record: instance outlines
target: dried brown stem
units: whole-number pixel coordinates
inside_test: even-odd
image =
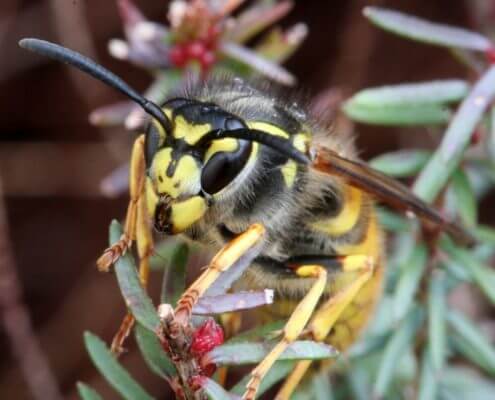
[[[2,185],[0,180],[0,309],[4,328],[10,342],[13,354],[17,361],[22,371],[27,384],[32,394],[34,399],[62,399],[56,380],[43,353],[33,329],[27,307],[22,302],[22,289],[16,271],[13,253],[9,237],[9,231],[3,196]]]
[[[195,329],[189,322],[184,325],[175,320],[174,312],[171,306],[167,304],[160,305],[159,313],[163,328],[158,335],[165,349],[174,363],[178,373],[177,380],[178,387],[182,388],[179,393],[176,387],[173,387],[179,400],[182,395],[184,399],[191,400],[203,400],[207,397],[200,391],[195,391],[191,386],[198,377],[202,375],[201,367],[195,357],[191,353],[190,349],[192,341],[192,336]]]

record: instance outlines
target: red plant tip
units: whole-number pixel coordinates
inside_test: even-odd
[[[210,51],[205,51],[199,59],[199,61],[201,65],[202,71],[208,71],[213,65],[216,61],[216,57],[214,53]]]
[[[188,59],[187,55],[182,46],[174,46],[176,47],[172,47],[169,53],[170,60],[174,66],[178,67],[182,67],[187,63]]]
[[[206,47],[205,47],[204,43],[203,43],[199,41],[194,41],[185,45],[185,52],[188,58],[193,59],[200,59],[206,51]]]
[[[205,385],[207,377],[201,375],[197,375],[190,378],[189,377],[188,383],[189,387],[194,391],[196,391],[200,389]]]
[[[197,356],[201,356],[224,342],[224,335],[223,330],[214,320],[210,318],[194,332],[190,349],[193,354]]]
[[[473,133],[471,137],[471,143],[472,145],[476,145],[480,143],[483,137],[483,134],[480,129],[476,129]]]
[[[490,64],[495,64],[495,47],[491,47],[485,51],[485,56],[487,60]]]
[[[214,49],[217,47],[219,39],[222,33],[222,27],[218,24],[214,24],[209,27],[204,40],[206,46],[210,49]]]

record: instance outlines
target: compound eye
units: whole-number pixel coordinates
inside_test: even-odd
[[[211,195],[217,193],[228,185],[239,173],[245,165],[251,152],[251,142],[242,140],[239,140],[239,147],[237,151],[233,152],[220,152],[213,155],[202,169],[201,180],[202,189],[207,193]]]
[[[158,150],[161,144],[162,139],[156,126],[152,123],[150,123],[147,130],[145,140],[145,153],[146,165],[148,169],[150,167],[154,156]]]

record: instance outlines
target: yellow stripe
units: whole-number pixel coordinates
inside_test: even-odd
[[[185,118],[179,115],[174,120],[175,124],[174,133],[173,131],[174,137],[178,139],[183,138],[188,144],[193,145],[197,142],[208,132],[212,129],[210,124],[192,124],[186,121]]]
[[[336,250],[338,254],[346,254],[344,255],[359,254],[365,255],[373,257],[377,260],[381,257],[381,248],[382,244],[380,238],[380,228],[378,224],[376,215],[374,211],[371,211],[369,214],[368,228],[364,237],[365,238],[363,242],[355,244],[349,244],[337,246]]]
[[[249,128],[254,129],[260,130],[266,132],[275,136],[279,136],[284,138],[289,139],[290,135],[287,132],[280,128],[274,125],[265,122],[253,121],[248,121],[247,124]]]
[[[296,177],[297,171],[297,165],[295,161],[293,160],[288,160],[281,169],[285,184],[290,189],[293,185]]]
[[[232,138],[226,138],[224,139],[216,140],[212,141],[205,155],[205,163],[215,154],[218,152],[235,152],[238,148],[237,140]]]
[[[337,216],[321,221],[312,224],[313,228],[331,235],[341,235],[346,233],[354,227],[358,220],[361,213],[362,198],[362,194],[361,190],[348,186],[342,200],[343,207],[341,211]]]

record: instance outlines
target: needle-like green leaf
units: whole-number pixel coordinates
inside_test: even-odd
[[[388,210],[381,207],[377,207],[378,215],[380,224],[385,230],[389,230],[395,232],[406,232],[411,231],[411,224],[407,220],[407,219],[393,212]]]
[[[178,243],[170,254],[169,265],[164,271],[161,294],[161,303],[175,304],[185,289],[186,274],[186,270],[189,252],[188,245],[184,243]]]
[[[230,400],[239,399],[239,397],[235,395],[230,394],[217,383],[209,378],[205,378],[205,381],[202,387],[206,395],[209,400]]]
[[[127,306],[137,321],[148,329],[155,333],[160,324],[160,322],[152,302],[142,287],[131,253],[127,252],[124,256],[120,257],[115,264],[115,271],[119,285]],[[110,226],[110,245],[118,241],[122,234],[122,228],[119,222],[113,221]]]
[[[441,375],[440,396],[441,400],[463,400],[467,399],[478,400],[489,400],[495,398],[495,384],[492,379],[484,377],[471,368],[463,367],[450,367],[443,370]]]
[[[430,151],[418,150],[403,150],[384,154],[383,154],[371,160],[370,165],[374,168],[388,175],[399,178],[412,176],[420,172],[429,159],[431,155]]]
[[[378,372],[373,389],[373,395],[377,398],[382,398],[386,392],[397,371],[397,362],[411,344],[413,338],[422,323],[423,317],[423,310],[417,307],[412,310],[404,319],[394,333],[385,347],[382,359],[378,368]]]
[[[432,104],[384,106],[380,105],[373,106],[363,105],[352,101],[352,99],[344,104],[343,109],[347,116],[356,121],[373,125],[396,126],[412,126],[435,125],[442,125],[447,124],[451,117],[451,113],[444,105]]]
[[[489,39],[478,33],[447,25],[435,23],[419,18],[399,12],[377,7],[365,7],[364,11],[364,15],[372,21],[376,25],[386,30],[405,37],[422,42],[442,46],[482,51],[490,49],[492,45]]]
[[[155,334],[138,323],[135,329],[135,335],[138,346],[145,361],[152,371],[162,378],[167,378],[176,375],[175,367],[162,348]]]
[[[426,266],[428,252],[424,245],[418,245],[414,250],[410,258],[405,261],[405,265],[396,287],[394,295],[393,306],[393,313],[395,320],[399,320],[405,316],[414,303],[413,300],[421,278]]]
[[[474,192],[467,176],[461,169],[457,169],[452,175],[452,187],[455,200],[456,208],[464,224],[470,227],[475,226],[477,219],[477,204]]]
[[[445,185],[453,172],[457,168],[468,145],[475,128],[480,121],[486,109],[495,97],[495,66],[491,66],[485,73],[476,83],[468,96],[467,96],[454,116],[438,149],[430,159],[428,163],[419,176],[414,185],[414,192],[423,199],[429,202],[433,201]]]
[[[474,363],[478,365],[489,373],[495,376],[495,348],[485,336],[478,329],[475,322],[468,319],[468,318],[457,311],[451,310],[447,315],[448,322],[454,331],[453,337],[455,347]]]
[[[444,365],[446,354],[446,322],[445,318],[446,310],[446,300],[447,290],[445,274],[437,270],[433,275],[429,284],[428,301],[428,336],[430,345],[428,365],[428,368],[432,367],[434,371],[441,371]]]
[[[273,348],[273,343],[234,343],[232,344],[225,344],[217,347],[208,354],[208,358],[214,363],[218,365],[232,365],[255,364],[261,361],[269,352]],[[296,341],[289,346],[281,355],[278,360],[282,361],[289,360],[319,360],[333,358],[338,355],[338,351],[332,347],[323,343],[318,343],[311,341]]]
[[[451,243],[444,240],[441,244],[442,248],[452,257],[453,261],[467,269],[473,279],[483,292],[490,300],[495,305],[495,271],[481,262],[468,251],[464,249],[456,247]]]
[[[82,382],[78,382],[77,384],[77,388],[79,395],[80,396],[82,400],[102,400],[102,397],[92,388],[86,384]]]
[[[153,399],[130,375],[118,362],[109,350],[104,342],[96,336],[86,331],[84,337],[86,348],[93,362],[99,371],[114,388],[124,399],[131,400],[151,400]]]
[[[436,398],[438,387],[437,375],[433,367],[432,362],[430,355],[430,351],[433,344],[424,350],[422,355],[421,366],[421,371],[420,376],[419,387],[418,400],[435,400]]]
[[[445,80],[443,81],[436,81],[395,85],[371,88],[360,91],[351,98],[352,102],[359,105],[372,107],[381,106],[381,107],[388,106],[392,107],[397,106],[417,106],[427,104],[437,104],[455,102],[462,100],[467,94],[470,86],[464,81],[460,80]]]

